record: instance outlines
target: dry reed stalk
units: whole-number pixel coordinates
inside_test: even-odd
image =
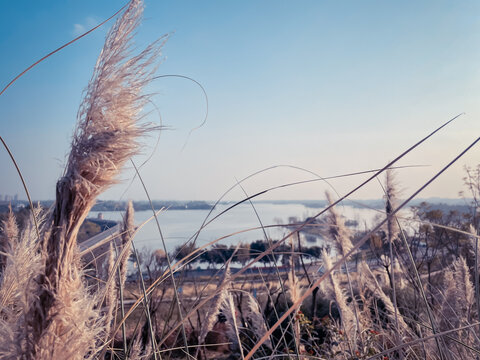
[[[45,271],[38,279],[37,297],[28,315],[29,335],[25,352],[25,358],[48,359],[68,358],[73,360],[94,357],[103,328],[102,319],[97,312],[98,298],[90,292],[84,280],[79,260],[76,240],[79,228],[100,193],[115,183],[115,179],[125,162],[138,151],[137,138],[145,133],[149,128],[138,124],[141,110],[147,98],[140,93],[153,75],[148,69],[158,54],[161,42],[157,41],[138,55],[129,58],[133,32],[139,23],[144,6],[140,0],[132,0],[128,8],[108,33],[103,50],[99,57],[78,113],[78,119],[64,176],[57,183],[56,200],[43,241],[43,251]]]

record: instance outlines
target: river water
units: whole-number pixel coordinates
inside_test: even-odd
[[[280,223],[287,224],[292,217],[302,220],[320,212],[323,208],[310,208],[300,204],[256,203],[255,208],[258,214],[258,219],[253,208],[250,204],[242,204],[226,212],[214,220],[201,230],[198,236],[197,245],[202,245],[215,240],[220,244],[230,245],[242,242],[249,243],[266,237],[260,227],[260,221],[266,229],[267,235],[273,240],[281,239],[289,230],[284,227],[272,226]],[[209,210],[165,210],[158,215],[158,221],[169,252],[177,246],[182,244],[196,234],[208,214]],[[370,209],[362,209],[349,206],[339,206],[337,211],[349,220],[354,220],[358,222],[356,229],[361,230],[372,226],[378,221],[378,217],[381,212]],[[135,238],[137,248],[159,249],[163,248],[157,225],[153,218],[139,230]],[[151,211],[137,211],[134,216],[137,227],[153,216]],[[104,219],[118,221],[122,219],[123,212],[104,211],[102,214]],[[227,205],[218,205],[208,219],[211,219],[227,208]],[[322,245],[322,239],[308,239],[317,245]],[[99,212],[91,212],[89,217],[97,217]]]

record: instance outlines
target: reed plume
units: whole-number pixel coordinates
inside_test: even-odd
[[[398,239],[399,229],[397,221],[395,216],[391,216],[392,213],[398,205],[398,192],[399,194],[397,183],[396,183],[394,170],[388,168],[385,173],[385,201],[386,199],[385,208],[386,214],[388,218],[386,225],[386,231],[389,241],[393,242]]]
[[[114,280],[115,266],[114,268],[115,260],[115,255],[113,243],[111,242],[109,246],[108,258],[104,265],[105,269],[105,284],[103,288],[104,295],[103,314],[105,330],[105,342],[110,335],[110,332],[112,323],[113,315],[117,305],[117,287],[115,281],[108,281],[109,278]]]
[[[328,230],[327,235],[333,242],[338,251],[342,255],[347,254],[353,247],[351,240],[352,235],[350,230],[345,226],[345,222],[341,216],[337,211],[333,205],[328,211],[328,216],[327,214],[326,219],[328,226]],[[331,195],[327,190],[325,194],[328,203],[330,206],[333,202]]]
[[[473,225],[469,224],[469,231],[472,236],[469,236],[470,254],[474,257],[475,265],[477,269],[480,264],[480,250],[478,244],[478,235]]]
[[[9,206],[9,211],[7,217],[7,219],[3,221],[0,230],[0,274],[5,266],[6,260],[6,255],[9,251],[11,247],[11,244],[17,242],[19,233],[18,225],[17,225],[15,217],[12,210],[11,206]]]
[[[351,231],[347,228],[343,219],[333,205],[329,210],[326,218],[328,226],[328,230],[327,234],[333,242],[336,247],[338,252],[344,257],[353,247],[351,240],[352,235]],[[361,326],[359,318],[359,311],[355,299],[353,302],[354,320],[355,318],[356,333],[352,334],[355,340],[356,334],[361,334]],[[350,294],[353,300],[355,296],[348,266],[347,260],[344,264],[348,282]],[[334,203],[329,192],[327,190],[325,193],[329,206]]]
[[[149,338],[145,344],[144,346],[142,343],[142,338],[141,333],[138,333],[135,337],[131,346],[129,350],[128,359],[136,360],[151,359],[152,353],[152,348],[150,338]]]
[[[132,344],[130,349],[129,356],[132,359],[141,359],[142,349],[142,342],[140,337],[138,333]]]
[[[127,207],[123,223],[121,239],[121,247],[119,267],[119,275],[120,273],[119,285],[121,288],[125,284],[127,273],[127,263],[132,251],[131,250],[132,242],[135,229],[134,220],[134,209],[132,201],[129,201]]]
[[[444,274],[444,282],[446,287],[444,300],[442,304],[441,313],[440,330],[446,330],[462,326],[470,323],[475,300],[474,289],[470,277],[469,269],[466,262],[465,258],[459,257],[454,262],[450,268]],[[454,339],[458,339],[470,346],[476,344],[470,330],[462,330],[452,335]],[[446,337],[445,342],[451,343],[450,339]],[[460,353],[464,351],[460,348],[458,348]]]
[[[235,305],[232,293],[228,291],[225,298],[221,305],[221,310],[226,319],[227,329],[226,333],[228,338],[232,343],[232,350],[234,351],[238,350],[242,359],[244,359],[244,355],[238,327]]]
[[[464,323],[469,323],[474,301],[474,292],[473,285],[470,279],[470,273],[465,258],[461,256],[452,265],[453,272],[451,273],[447,270],[446,275],[447,294],[446,298],[450,300],[449,298],[455,299],[455,309],[457,314]],[[452,278],[449,274],[453,274]]]
[[[398,240],[398,236],[400,232],[398,221],[396,216],[392,214],[395,209],[398,205],[398,187],[395,178],[394,170],[387,168],[385,176],[385,184],[384,188],[385,198],[385,211],[387,218],[385,232],[389,250],[389,256],[381,258],[382,265],[387,273],[388,279],[394,294],[394,303],[396,303],[395,272],[393,265],[395,261],[394,257],[393,246],[395,241]]]
[[[227,288],[230,284],[230,261],[228,261],[226,265],[225,271],[217,286],[217,294],[213,298],[207,311],[199,332],[198,341],[199,345],[203,343],[209,331],[211,331],[216,322],[221,309],[222,303],[224,303],[227,297],[228,292]],[[198,354],[200,349],[198,347],[196,357]]]
[[[349,338],[354,339],[354,332],[356,325],[355,315],[352,310],[347,303],[347,299],[343,290],[341,289],[340,284],[335,271],[329,273],[328,281],[322,283],[323,289],[327,296],[335,301],[340,315],[342,327]],[[325,270],[326,271],[330,270],[333,266],[332,265],[331,259],[326,250],[322,250],[322,259]]]
[[[256,339],[257,340],[263,337],[267,333],[266,321],[262,314],[260,306],[255,298],[250,293],[246,293],[247,297],[247,304],[245,313],[245,317],[250,326],[254,332]],[[269,339],[264,342],[264,345],[271,349],[272,349],[272,343],[270,339]]]
[[[11,211],[3,225],[3,237],[7,241],[4,251],[5,261],[0,280],[0,359],[17,359],[22,354],[26,335],[26,315],[29,311],[34,300],[36,288],[34,280],[43,270],[41,258],[36,240],[36,231],[33,216],[37,217],[38,225],[42,227],[44,219],[39,208],[35,208],[20,234],[18,230],[13,213]]]
[[[87,88],[77,116],[78,120],[64,176],[57,183],[56,200],[51,219],[52,225],[52,234],[45,239],[45,248],[49,255],[47,263],[47,276],[51,282],[56,283],[55,277],[61,277],[65,260],[72,258],[76,247],[76,237],[80,226],[93,205],[97,196],[116,182],[116,177],[126,161],[138,151],[137,139],[150,128],[138,124],[141,109],[148,97],[141,96],[141,89],[151,80],[152,72],[147,69],[158,54],[159,43],[155,43],[136,56],[128,59],[133,32],[139,23],[142,12],[142,1],[133,0],[126,11],[109,32],[104,47],[95,67],[93,76]]]
[[[373,293],[375,297],[382,301],[385,307],[386,314],[391,324],[395,324],[398,320],[398,330],[403,337],[411,334],[411,330],[398,310],[392,301],[385,293],[376,279],[374,274],[371,271],[368,265],[363,261],[359,266],[359,273],[360,273],[365,286]],[[396,324],[393,328],[397,328]]]
[[[292,235],[291,240],[290,267],[288,274],[288,280],[286,288],[291,301],[294,303],[299,300],[300,296],[300,283],[295,271],[295,258],[294,251],[295,253],[294,239]],[[294,338],[296,343],[296,347],[299,348],[300,346],[300,336],[301,338],[300,329],[300,324],[298,316],[299,309],[296,309],[293,314],[293,328]]]
[[[104,47],[98,59],[77,116],[77,122],[64,175],[57,183],[55,203],[47,224],[49,229],[44,232],[43,244],[44,272],[38,279],[37,297],[27,317],[29,325],[25,351],[25,358],[48,359],[81,359],[94,357],[103,329],[98,310],[99,297],[90,291],[84,280],[77,250],[77,236],[79,228],[100,193],[116,182],[116,178],[126,161],[138,151],[137,138],[150,129],[139,124],[140,112],[147,99],[140,91],[151,79],[153,73],[150,66],[156,58],[162,43],[162,38],[136,56],[130,57],[130,50],[133,33],[139,23],[143,9],[143,3],[139,0],[132,0],[127,9],[114,25],[107,35]]]

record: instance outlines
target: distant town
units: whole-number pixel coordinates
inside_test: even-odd
[[[18,195],[19,194],[11,195],[6,195],[0,194],[0,202],[17,202],[19,198]]]

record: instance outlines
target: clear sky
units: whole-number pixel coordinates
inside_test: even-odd
[[[158,79],[148,88],[168,130],[163,131],[153,157],[141,170],[152,197],[158,199],[215,199],[238,180],[265,167],[284,164],[305,168],[322,176],[328,176],[380,167],[445,121],[462,112],[463,116],[401,161],[401,165],[424,164],[430,167],[398,171],[398,179],[406,197],[480,135],[480,2],[476,1],[207,1],[146,1],[144,20],[136,38],[138,50],[165,33],[170,33],[157,74],[178,74],[192,77],[201,83],[208,93],[210,110],[207,124],[191,134],[184,149],[189,131],[203,121],[205,106],[203,94],[195,84],[179,78]],[[53,199],[56,179],[61,175],[82,94],[102,46],[110,23],[45,61],[23,77],[0,98],[0,134],[12,149],[35,199]],[[108,17],[123,5],[124,1],[29,1],[3,2],[0,14],[0,87],[37,59]],[[479,145],[420,196],[456,197],[462,186],[463,166],[480,164],[480,150]],[[278,168],[245,182],[245,189],[249,194],[274,185],[313,178],[310,174],[289,168]],[[317,183],[278,190],[263,198],[284,199],[321,199],[326,185]],[[5,152],[0,150],[0,192],[25,197],[14,169]],[[133,172],[127,169],[122,175],[120,183],[102,196],[106,199],[146,199],[138,181],[129,186]],[[341,195],[364,178],[357,177],[331,182]],[[358,193],[357,198],[378,198],[382,195],[377,182]],[[153,150],[157,135],[152,133],[136,162],[141,163]],[[237,190],[230,198],[242,198],[242,192]]]

